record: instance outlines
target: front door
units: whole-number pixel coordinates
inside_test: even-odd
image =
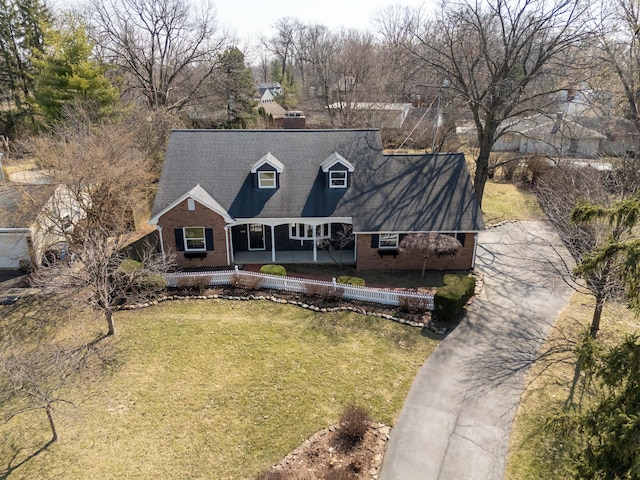
[[[249,250],[265,250],[265,244],[264,225],[260,224],[249,224],[247,232],[248,232],[248,238]]]

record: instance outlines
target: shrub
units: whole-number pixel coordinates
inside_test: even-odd
[[[19,259],[19,270],[23,273],[27,273],[31,272],[31,264],[30,260],[23,259]]]
[[[307,295],[317,297],[324,300],[336,300],[342,298],[344,292],[344,288],[336,286],[328,285],[324,285],[312,283],[305,283],[305,291]]]
[[[339,276],[337,279],[337,283],[345,284],[355,286],[360,286],[364,287],[365,285],[365,280],[359,277],[345,276]]]
[[[330,466],[326,471],[322,477],[323,480],[357,480],[358,477],[356,472],[349,466],[344,466],[332,467]]]
[[[282,265],[270,264],[266,264],[268,265],[263,265],[260,269],[260,273],[274,275],[282,276],[286,276],[286,270]]]
[[[462,311],[467,301],[473,296],[475,289],[475,280],[473,276],[469,275],[455,275],[449,274],[444,276],[444,286],[439,288],[434,297],[434,314],[438,317],[444,320],[451,320]]]
[[[361,442],[370,427],[371,419],[369,411],[363,407],[355,405],[348,405],[344,410],[340,419],[340,429],[338,433],[338,437],[341,444],[347,448],[351,448]]]
[[[177,277],[176,282],[177,288],[182,289],[196,291],[201,291],[209,287],[210,281],[210,277],[206,275],[197,275],[199,276],[187,277]]]
[[[429,310],[429,303],[427,299],[423,298],[418,298],[411,296],[407,296],[403,295],[399,297],[399,310],[403,312],[414,312],[418,313],[423,312]]]

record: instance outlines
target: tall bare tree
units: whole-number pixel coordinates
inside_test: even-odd
[[[591,35],[587,18],[587,6],[580,0],[498,0],[474,1],[465,0],[444,5],[433,21],[424,23],[415,33],[418,45],[410,47],[416,58],[432,71],[439,83],[446,79],[449,83],[448,90],[466,102],[477,131],[479,149],[474,180],[474,186],[478,200],[482,201],[485,184],[489,176],[489,157],[495,142],[502,135],[506,121],[515,116],[539,109],[549,103],[549,94],[563,88],[561,75],[565,70],[556,67],[571,49],[579,45]]]
[[[603,2],[603,9],[599,25],[598,40],[599,54],[597,61],[606,67],[607,90],[615,96],[619,91],[619,97],[609,102],[614,105],[618,104],[622,105],[622,115],[633,123],[636,134],[640,134],[640,99],[637,94],[640,89],[640,40],[639,36],[640,16],[640,3],[636,0],[617,0],[611,3]]]
[[[183,0],[91,0],[91,21],[94,28],[95,41],[106,60],[120,68],[128,90],[142,96],[150,107],[180,110],[197,95],[205,79],[211,75],[218,66],[218,59],[228,39],[224,33],[217,30],[213,7],[206,1],[197,13],[194,6]]]

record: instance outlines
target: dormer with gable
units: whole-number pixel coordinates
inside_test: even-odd
[[[274,156],[269,152],[251,166],[250,173],[255,175],[255,186],[260,189],[276,189],[280,187],[280,175],[284,169],[284,165]]]
[[[323,172],[326,176],[326,185],[330,188],[348,188],[351,184],[351,178],[355,168],[351,163],[338,153],[334,152],[322,162],[321,167]]]

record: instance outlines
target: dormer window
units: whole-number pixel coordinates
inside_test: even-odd
[[[335,152],[324,160],[321,165],[322,171],[327,175],[327,184],[329,188],[334,188],[341,189],[348,188],[350,184],[350,175],[355,169],[353,165],[338,153]]]
[[[283,164],[269,152],[251,166],[250,173],[256,175],[257,179],[257,187],[260,189],[276,189],[279,185],[279,177],[284,168]]]
[[[276,171],[258,171],[258,187],[262,189],[263,188],[267,189],[268,188],[276,188]]]

